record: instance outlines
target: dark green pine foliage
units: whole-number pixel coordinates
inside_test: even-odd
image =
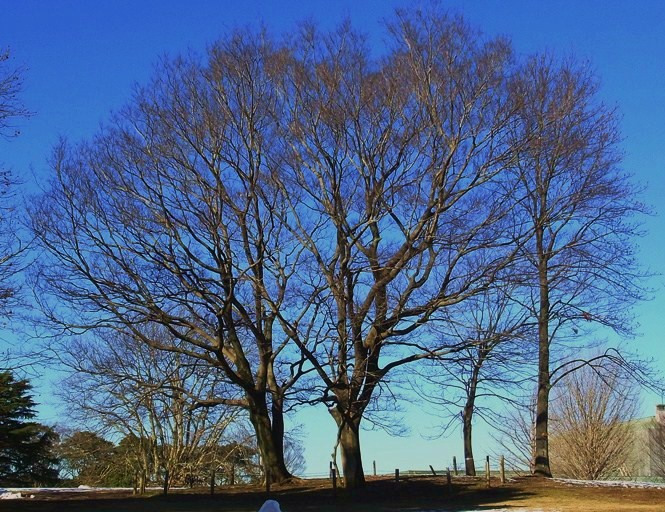
[[[35,417],[35,403],[30,394],[31,386],[27,380],[16,380],[12,372],[5,370],[0,372],[0,487],[25,487],[54,485],[58,480],[57,460],[53,454],[54,445],[57,440],[57,435],[51,428],[29,420]]]

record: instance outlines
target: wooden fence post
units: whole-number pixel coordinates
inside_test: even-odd
[[[455,476],[458,476],[458,470],[456,458],[457,457],[453,456],[453,467]]]
[[[447,468],[446,471],[447,486],[450,487],[451,485],[451,475],[450,468]]]
[[[395,481],[398,486],[399,484],[399,469],[395,469]]]
[[[376,476],[377,476],[376,461],[377,460],[373,460],[373,475]]]
[[[490,460],[489,456],[487,456],[485,465],[487,484],[489,488],[490,485]]]
[[[337,474],[335,469],[333,468],[331,471],[332,479],[333,495],[336,496],[337,494]]]
[[[503,455],[501,455],[500,458],[500,479],[502,484],[506,484],[505,469],[505,459]]]
[[[434,477],[435,476],[436,478],[437,474],[434,469],[432,465],[429,465],[429,467]]]

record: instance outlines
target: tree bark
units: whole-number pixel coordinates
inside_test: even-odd
[[[330,411],[338,427],[338,439],[341,450],[342,468],[345,488],[351,490],[362,488],[365,484],[364,472],[362,464],[362,458],[360,446],[359,428],[361,415],[359,413],[350,419],[347,414],[341,413],[337,408]]]
[[[281,483],[290,479],[292,476],[287,469],[284,461],[283,450],[279,450],[275,443],[275,439],[271,420],[266,402],[266,397],[265,393],[260,393],[252,394],[248,393],[250,420],[254,428],[256,434],[258,447],[263,463],[266,475],[269,479],[270,483]]]
[[[538,337],[539,354],[535,428],[534,474],[543,477],[552,477],[549,458],[548,429],[549,407],[550,373],[549,305],[548,256],[543,244],[544,229],[541,225],[536,228],[536,242],[539,259],[538,270],[539,286]]]
[[[465,474],[468,476],[476,476],[476,472],[472,446],[472,427],[473,405],[473,398],[468,398],[462,413],[463,419],[463,437],[464,445],[465,467]]]
[[[472,423],[477,389],[480,371],[482,365],[485,357],[484,350],[479,353],[479,360],[474,364],[471,377],[469,384],[469,389],[466,402],[462,412],[463,422],[463,433],[465,462],[465,474],[468,476],[476,476],[476,472],[472,446]]]
[[[290,479],[292,476],[286,467],[284,451],[284,436],[285,432],[283,404],[283,397],[279,396],[277,397],[273,396],[271,406],[272,418],[271,431],[272,443],[274,447],[277,460],[281,461]]]
[[[535,429],[535,447],[534,474],[538,476],[548,477],[552,476],[550,467],[549,454],[548,431],[549,409],[549,390],[550,386],[549,361],[549,346],[545,347],[541,347],[539,358],[538,385],[536,408]]]
[[[365,481],[361,454],[359,432],[359,425],[347,424],[341,426],[339,433],[344,481],[345,488],[350,489],[355,489],[364,487]]]

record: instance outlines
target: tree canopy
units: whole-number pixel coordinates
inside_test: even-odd
[[[440,358],[477,348],[477,337],[435,336],[433,325],[464,321],[453,312],[475,307],[483,295],[509,297],[508,308],[538,327],[537,335],[519,338],[539,352],[538,472],[548,475],[547,432],[551,343],[571,334],[579,318],[625,330],[625,306],[640,297],[632,239],[637,230],[631,216],[641,211],[628,178],[621,173],[615,113],[596,101],[592,78],[580,67],[543,58],[520,59],[505,38],[487,38],[455,16],[414,10],[398,12],[386,26],[388,44],[377,58],[362,33],[347,23],[328,33],[306,24],[290,37],[278,39],[265,31],[234,32],[212,45],[206,55],[164,60],[152,79],[90,140],[72,144],[64,141],[53,150],[50,187],[32,202],[31,225],[43,253],[32,274],[36,292],[50,326],[72,335],[103,329],[127,336],[155,350],[193,358],[216,371],[242,394],[238,397],[211,397],[202,405],[225,404],[246,408],[253,426],[268,480],[281,481],[290,477],[284,458],[284,413],[298,404],[325,404],[337,426],[345,482],[350,488],[364,484],[359,432],[363,421],[377,408],[396,368],[430,358]],[[169,335],[152,337],[146,327],[158,325]]]

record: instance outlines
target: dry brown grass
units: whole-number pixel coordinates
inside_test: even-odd
[[[481,479],[457,478],[449,488],[441,477],[413,477],[402,480],[398,486],[389,478],[370,479],[366,490],[351,496],[340,489],[335,497],[328,480],[313,480],[299,481],[273,488],[271,497],[278,500],[285,512],[414,512],[422,510],[443,510],[450,511],[485,510],[504,508],[515,512],[528,510],[569,512],[649,511],[653,512],[665,510],[665,489],[643,489],[571,486],[564,483],[529,477],[520,478],[503,485],[494,481],[489,489]],[[221,489],[212,497],[203,489],[188,491],[175,491],[166,497],[159,495],[136,497],[127,492],[98,492],[94,494],[71,493],[67,494],[43,493],[33,499],[0,501],[0,511],[27,512],[256,512],[266,497],[265,491],[256,487],[238,487]]]

